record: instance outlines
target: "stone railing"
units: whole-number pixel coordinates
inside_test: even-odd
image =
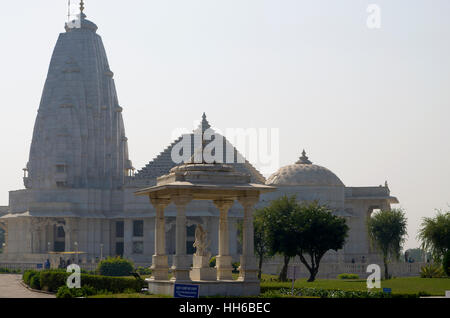
[[[366,278],[370,273],[365,272],[369,263],[320,263],[319,272],[316,278],[332,279],[336,279],[338,275],[343,273],[356,274],[361,278]],[[389,273],[395,277],[419,276],[420,274],[421,267],[429,264],[425,263],[392,263],[388,265]],[[282,264],[278,262],[270,262],[270,261],[263,264],[263,273],[278,275],[282,269]],[[290,265],[296,265],[301,272],[297,272],[300,278],[309,278],[309,271],[302,263],[296,262],[291,262]],[[383,277],[384,269],[384,264],[379,264],[381,269],[381,274]]]
[[[9,263],[0,263],[0,269],[19,270],[43,270],[44,268],[44,264],[42,263],[11,263],[7,262]],[[97,267],[97,264],[87,263],[89,264],[77,264],[79,265],[81,269],[83,269],[87,271],[95,271]]]

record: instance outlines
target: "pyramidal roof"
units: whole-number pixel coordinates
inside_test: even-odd
[[[178,164],[172,160],[172,152],[177,144],[183,141],[184,136],[180,136],[167,147],[154,159],[143,168],[137,172],[135,176],[130,180],[129,185],[132,186],[152,186],[156,184],[156,179],[161,176],[168,174],[172,168],[176,167]],[[226,152],[223,153],[223,161],[233,166],[236,171],[250,175],[251,182],[254,183],[264,184],[265,180],[264,176],[249,162],[238,151],[227,139],[220,134],[215,133],[223,139],[224,145],[224,149],[231,149],[234,153],[234,162],[226,162]],[[204,113],[201,122],[198,128],[193,131],[190,135],[192,144],[190,148],[191,152],[190,156],[192,158],[198,149],[195,149],[194,140],[194,136],[197,134],[203,134],[206,130],[210,129],[210,132],[214,132]]]

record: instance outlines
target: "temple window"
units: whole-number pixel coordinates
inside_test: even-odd
[[[121,256],[122,257],[124,253],[124,243],[122,242],[116,242],[116,254],[117,256]]]
[[[137,221],[133,221],[133,236],[136,237],[143,237],[144,232],[143,227],[143,221],[141,220],[135,220]]]
[[[65,238],[65,232],[63,227],[61,226],[60,225],[57,229],[57,237],[60,238]]]
[[[125,175],[128,177],[133,177],[135,175],[135,171],[134,167],[133,169],[129,168],[131,169],[125,169]]]
[[[141,241],[136,241],[134,242],[133,243],[133,254],[143,254],[144,250],[144,243]]]
[[[117,221],[116,224],[116,238],[123,238],[124,236],[124,222],[122,221]]]

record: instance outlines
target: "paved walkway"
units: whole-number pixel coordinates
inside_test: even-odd
[[[21,285],[21,281],[22,275],[0,274],[0,298],[55,298],[55,296],[41,293],[33,292]]]

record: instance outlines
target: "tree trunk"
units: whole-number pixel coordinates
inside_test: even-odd
[[[259,255],[259,266],[258,279],[261,280],[262,275],[262,271],[263,259],[264,259],[263,255]]]
[[[288,263],[289,265],[290,257],[288,256],[284,256],[284,264],[281,272],[279,276],[279,280],[283,282],[286,282],[288,280],[287,277]]]
[[[384,263],[385,273],[384,272],[385,280],[386,280],[390,279],[388,269],[387,259],[385,256],[383,259]]]
[[[315,279],[318,272],[316,269],[312,269],[310,272],[310,276],[308,280],[306,281],[309,282],[314,282]]]

